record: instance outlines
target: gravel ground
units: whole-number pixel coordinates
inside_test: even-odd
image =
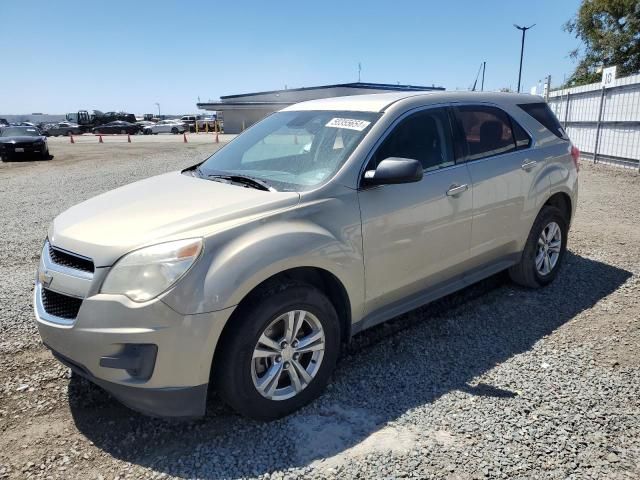
[[[341,361],[327,393],[297,414],[268,424],[241,419],[212,397],[207,418],[187,423],[147,418],[125,408],[98,388],[73,376],[41,346],[32,318],[31,291],[39,252],[49,223],[58,212],[95,194],[135,180],[195,163],[217,147],[208,143],[172,144],[165,142],[140,145],[52,143],[53,162],[0,165],[0,200],[2,207],[0,249],[0,478],[234,478],[238,477],[285,478],[614,478],[640,478],[640,358],[636,353],[640,340],[640,281],[640,178],[636,173],[603,166],[583,165],[579,206],[563,271],[552,286],[535,292],[514,287],[502,274],[359,335]]]

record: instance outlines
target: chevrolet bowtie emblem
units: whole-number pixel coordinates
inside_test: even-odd
[[[54,276],[50,275],[48,271],[44,270],[39,272],[39,280],[41,284],[45,287],[49,287],[52,281],[53,277]]]

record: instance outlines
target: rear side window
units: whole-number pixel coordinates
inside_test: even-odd
[[[531,145],[531,139],[527,133],[516,121],[512,119],[513,132],[517,149],[519,150],[527,148]]]
[[[554,114],[546,103],[528,103],[526,104],[518,104],[519,107],[559,138],[564,139],[568,139],[567,135]]]
[[[516,150],[516,146],[511,120],[505,112],[495,107],[483,106],[461,106],[454,108],[455,115],[462,131],[463,138],[466,142],[467,148],[466,160],[473,160],[506,153]]]

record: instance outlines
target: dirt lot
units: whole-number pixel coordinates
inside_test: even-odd
[[[133,138],[133,143],[81,141],[71,146],[65,138],[51,140],[52,162],[0,164],[0,204],[3,208],[0,235],[0,478],[161,478],[172,477],[225,478],[245,477],[284,478],[640,478],[640,244],[640,178],[636,173],[605,166],[583,164],[579,207],[572,228],[566,262],[555,284],[538,292],[517,288],[500,275],[358,336],[341,361],[327,394],[297,414],[268,424],[241,419],[212,397],[206,419],[180,423],[148,418],[128,410],[99,389],[71,375],[41,346],[33,321],[31,294],[35,269],[49,223],[62,210],[82,200],[125,183],[196,163],[217,148],[210,137],[196,137],[186,145],[177,136],[158,140]]]

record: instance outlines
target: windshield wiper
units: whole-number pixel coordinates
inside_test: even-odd
[[[274,192],[278,191],[265,181],[252,177],[240,175],[230,174],[215,174],[205,175],[199,170],[200,175],[204,178],[214,180],[218,179],[225,180],[230,182],[240,184],[253,188],[266,191]]]

